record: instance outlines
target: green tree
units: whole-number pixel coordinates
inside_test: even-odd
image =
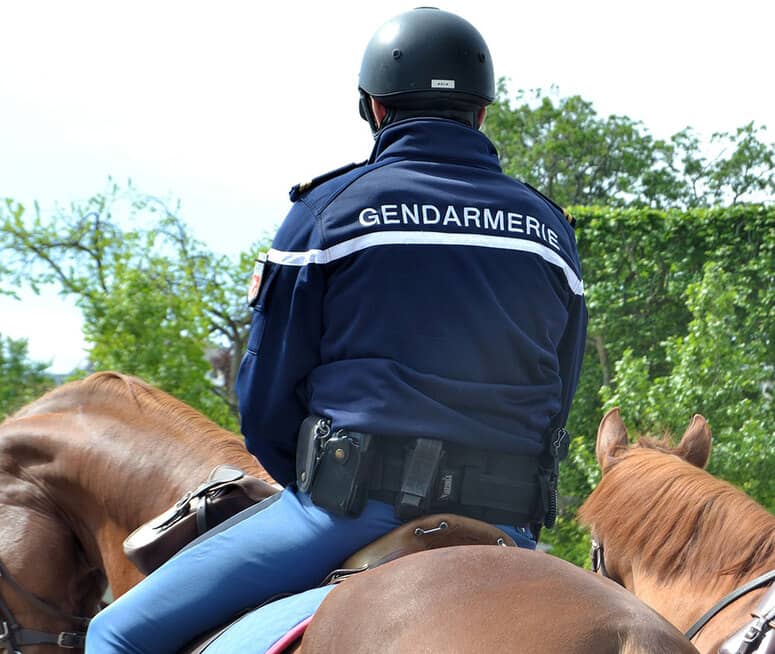
[[[712,199],[712,204],[737,204],[751,198],[771,197],[775,189],[775,147],[760,140],[759,136],[767,129],[762,126],[756,126],[753,121],[732,132],[720,132],[713,135],[712,142],[723,146],[722,154],[710,166],[708,178],[709,193]]]
[[[45,373],[49,363],[31,361],[28,357],[28,345],[25,339],[14,339],[0,335],[0,421],[54,386],[53,378]]]
[[[775,492],[771,472],[775,467],[771,428],[775,421],[775,404],[773,400],[775,349],[775,206],[737,204],[728,208],[662,212],[650,209],[579,209],[577,233],[590,318],[584,367],[568,425],[575,438],[560,478],[563,511],[556,530],[545,533],[555,552],[583,565],[588,550],[573,518],[576,509],[598,481],[599,473],[594,451],[597,426],[606,409],[619,405],[627,424],[635,432],[655,434],[682,433],[694,413],[702,413],[709,421],[715,438],[710,467],[711,472],[739,486],[772,511],[775,506]]]
[[[775,196],[775,144],[762,141],[766,129],[751,122],[733,132],[715,132],[708,144],[702,144],[692,128],[686,128],[666,140],[655,139],[642,122],[625,116],[599,117],[592,103],[577,95],[563,98],[554,90],[518,91],[512,101],[506,80],[499,81],[496,101],[489,109],[484,129],[499,151],[504,172],[534,186],[563,206],[646,206],[656,208],[685,208],[714,206],[767,199]],[[713,160],[705,153],[710,150],[718,151]]]
[[[687,406],[709,418],[714,437],[713,454],[709,467],[710,471],[732,482],[765,504],[771,511],[775,510],[775,480],[772,476],[775,460],[772,450],[772,426],[775,422],[775,402],[771,393],[775,382],[775,257],[770,256],[762,261],[745,261],[733,272],[724,269],[725,262],[710,261],[704,265],[702,277],[688,286],[684,296],[692,316],[685,332],[670,337],[662,343],[669,366],[665,375],[654,374],[647,358],[627,350],[617,366],[614,387],[603,387],[603,397],[608,405],[621,405],[640,427],[649,431],[687,421]],[[775,242],[773,238],[768,248],[772,256]]]
[[[625,203],[627,198],[644,196],[648,190],[643,181],[645,175],[655,167],[662,144],[654,141],[640,123],[623,116],[611,116],[606,119],[599,118],[591,102],[577,96],[560,99],[556,102],[542,91],[518,92],[514,105],[508,101],[505,81],[500,81],[496,103],[489,110],[484,129],[499,149],[504,172],[527,182],[544,192],[561,205],[605,205]]]
[[[672,172],[674,200],[678,206],[693,207],[703,207],[733,205],[748,201],[760,201],[772,198],[775,193],[775,145],[762,141],[766,128],[751,122],[733,132],[717,132],[712,135],[708,147],[704,149],[696,133],[688,127],[672,136],[669,146],[665,151],[667,165]],[[712,160],[706,152],[713,149],[716,153]]]
[[[88,356],[91,369],[113,369],[140,376],[199,409],[224,426],[237,429],[237,408],[232,384],[246,343],[250,314],[245,302],[247,254],[238,263],[209,251],[192,236],[185,222],[158,200],[112,184],[107,193],[95,195],[85,203],[43,219],[37,206],[34,217],[27,217],[24,207],[9,200],[0,216],[0,247],[6,267],[6,278],[14,285],[29,285],[34,291],[44,284],[56,284],[64,295],[73,297],[84,318],[84,335],[90,347]]]

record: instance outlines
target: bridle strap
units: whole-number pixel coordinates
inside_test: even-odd
[[[34,607],[54,617],[66,620],[82,628],[83,632],[64,632],[54,633],[24,628],[18,624],[9,607],[0,594],[0,614],[2,614],[2,631],[0,631],[0,647],[13,654],[20,654],[19,647],[26,645],[49,644],[68,649],[74,649],[83,648],[85,643],[85,630],[91,619],[72,615],[64,612],[23,588],[10,574],[4,564],[0,560],[0,579],[4,580],[12,589]]]
[[[605,578],[611,579],[606,568],[604,554],[604,548],[602,544],[595,539],[592,539],[591,560],[591,564],[592,572],[597,573],[599,572]]]
[[[716,614],[747,593],[766,585],[775,579],[775,570],[771,570],[738,588],[723,598],[695,622],[685,634],[690,641]]]
[[[54,645],[62,648],[71,649],[85,648],[85,632],[63,632],[55,633],[23,628],[16,624],[9,626],[7,622],[2,622],[3,629],[0,633],[0,647],[5,646],[5,641],[12,652],[17,652],[19,647],[43,644]]]
[[[4,564],[0,560],[0,577],[30,604],[54,617],[62,618],[85,627],[90,622],[89,618],[71,615],[46,602],[34,594],[23,588],[10,574]]]
[[[717,614],[736,600],[748,593],[772,582],[775,578],[775,570],[772,570],[739,587],[724,597],[696,621],[684,634],[687,639],[692,640],[703,627]],[[593,573],[599,573],[604,577],[611,579],[605,564],[604,548],[602,543],[592,538],[591,566]]]

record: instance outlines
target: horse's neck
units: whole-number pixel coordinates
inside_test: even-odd
[[[683,632],[687,631],[705,611],[711,607],[724,593],[720,591],[713,591],[712,596],[717,599],[711,600],[708,593],[708,585],[704,583],[699,584],[687,576],[675,579],[666,584],[659,581],[649,574],[636,572],[633,576],[632,586],[631,590],[643,601]]]
[[[0,460],[8,462],[18,476],[26,479],[50,501],[53,520],[63,520],[75,534],[92,564],[104,570],[112,583],[127,572],[122,546],[123,539],[136,527],[162,512],[183,494],[203,481],[214,465],[220,462],[216,440],[204,436],[202,445],[191,444],[164,432],[164,426],[154,428],[130,418],[120,419],[82,408],[78,411],[34,414],[8,421],[0,427]],[[233,447],[228,462],[252,464],[253,458],[240,447]]]
[[[749,581],[775,568],[775,534],[770,549],[774,554],[752,569],[742,578],[722,574],[717,566],[709,566],[710,572],[705,577],[687,574],[665,581],[660,581],[646,569],[634,561],[632,580],[628,587],[643,601],[665,617],[681,631],[685,632],[707,612],[728,595]],[[764,591],[756,590],[743,596],[717,615],[700,633],[695,643],[700,651],[717,652],[718,643],[745,622]]]

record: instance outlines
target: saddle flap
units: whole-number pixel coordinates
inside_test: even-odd
[[[404,524],[354,554],[343,563],[342,569],[369,569],[411,553],[444,547],[464,545],[491,545],[516,546],[514,540],[499,528],[479,520],[452,514],[434,514],[420,517]]]
[[[171,507],[136,529],[125,539],[123,546],[125,555],[143,574],[149,574],[185,546],[207,530],[219,524],[228,518],[275,493],[277,489],[233,466],[225,465],[214,468],[207,480],[193,491],[187,493]]]
[[[208,481],[212,484],[216,485],[224,483],[235,482],[245,476],[244,471],[234,466],[224,464],[213,469],[208,478]]]

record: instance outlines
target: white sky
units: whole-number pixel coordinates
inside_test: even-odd
[[[272,233],[289,208],[287,191],[293,184],[349,162],[366,159],[371,147],[370,129],[357,115],[357,79],[363,47],[382,22],[421,3],[335,2],[184,2],[135,0],[131,2],[69,0],[0,2],[0,196],[49,207],[84,199],[106,188],[108,175],[121,183],[130,177],[142,192],[183,201],[181,215],[212,250],[234,255],[264,233]],[[449,1],[435,5],[465,17],[479,29],[490,46],[497,76],[510,77],[513,89],[558,86],[562,96],[581,94],[604,116],[616,112],[642,121],[655,137],[667,137],[690,124],[706,139],[713,131],[730,131],[752,120],[768,125],[767,140],[775,140],[775,87],[772,82],[775,5],[771,0],[569,1],[510,3],[501,0]],[[51,292],[40,298],[26,295],[23,303],[0,299],[0,334],[28,338],[31,358],[53,362],[54,372],[67,371],[83,357],[78,312]]]

